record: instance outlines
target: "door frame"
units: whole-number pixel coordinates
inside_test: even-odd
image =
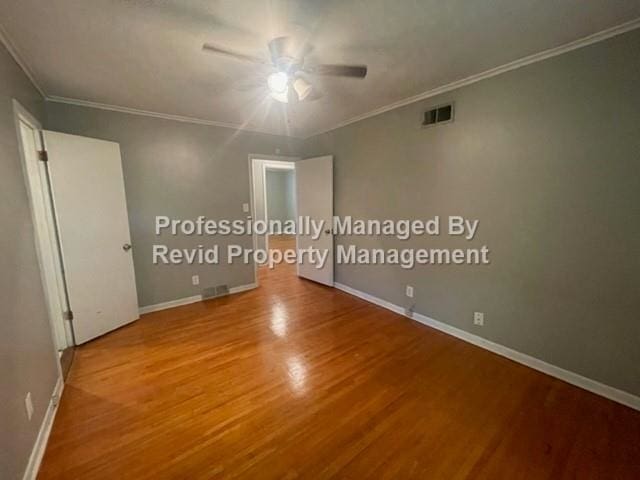
[[[34,228],[35,244],[42,284],[45,296],[50,326],[55,347],[58,352],[74,345],[72,327],[69,320],[65,319],[64,312],[69,310],[64,287],[64,276],[57,235],[57,228],[52,207],[49,187],[45,180],[48,176],[45,162],[38,160],[38,151],[43,150],[42,127],[39,121],[15,99],[13,99],[13,111],[19,150],[26,188],[29,200],[32,221]],[[27,152],[21,136],[21,123],[25,124],[36,132],[35,139],[36,152]]]
[[[256,195],[254,181],[254,173],[258,168],[262,169],[260,173],[263,185],[263,202],[265,214],[265,219],[267,219],[267,206],[265,182],[266,178],[266,168],[293,170],[295,171],[295,162],[301,159],[298,157],[273,155],[253,154],[249,154],[248,158],[249,174],[250,208],[250,212],[246,219],[256,220]],[[259,285],[258,270],[258,265],[254,260],[254,282],[257,287]],[[255,251],[258,247],[258,241],[256,232],[252,230],[252,246]],[[268,235],[265,235],[265,249],[268,249]],[[262,165],[258,165],[258,161],[263,162]]]

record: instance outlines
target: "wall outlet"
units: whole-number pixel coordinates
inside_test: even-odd
[[[193,275],[192,278],[192,284],[195,285],[199,285],[199,275]]]
[[[34,411],[32,399],[31,394],[32,393],[28,392],[25,399],[25,407],[28,419],[30,421],[33,415]]]
[[[243,203],[242,207],[243,213],[248,213],[250,212],[249,203]]]
[[[483,326],[484,324],[484,313],[480,312],[474,312],[474,320],[473,318],[474,325]]]
[[[405,292],[407,297],[412,298],[413,298],[414,294],[414,290],[413,286],[409,285],[406,286],[406,290]]]

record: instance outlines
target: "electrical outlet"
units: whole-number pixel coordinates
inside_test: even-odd
[[[28,419],[30,421],[34,412],[34,409],[31,394],[32,393],[28,392],[25,399],[25,407]]]
[[[413,286],[409,285],[407,285],[406,288],[406,296],[410,298],[413,298],[414,294],[414,290]]]
[[[483,326],[484,324],[484,313],[480,312],[474,312],[474,325]]]
[[[192,284],[195,285],[199,285],[199,276],[197,275],[193,275],[192,278]]]
[[[244,213],[248,213],[250,212],[249,203],[243,203],[242,208],[242,209]]]

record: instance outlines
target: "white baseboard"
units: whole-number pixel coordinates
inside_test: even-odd
[[[194,295],[196,296],[187,297],[170,301],[147,306],[140,307],[139,310],[140,315],[154,312],[176,307],[190,304],[202,301],[202,295]],[[229,294],[234,294],[239,293],[253,289],[257,287],[257,283],[252,283],[250,284],[237,286],[229,288]]]
[[[55,416],[57,412],[58,405],[64,388],[64,381],[61,375],[59,376],[46,412],[42,422],[22,480],[35,480],[37,476],[42,459],[44,455]]]
[[[198,302],[202,300],[202,295],[194,295],[196,296],[187,297],[170,301],[160,303],[152,305],[140,307],[139,312],[140,315],[144,314],[163,310],[176,307],[190,304]]]
[[[229,292],[230,294],[234,294],[243,292],[257,288],[257,283],[252,283],[250,284],[233,287],[230,288]]]
[[[545,362],[539,359],[494,342],[418,313],[407,315],[404,308],[343,284],[335,283],[335,287],[345,292],[382,307],[472,344],[559,379],[571,384],[634,409],[640,411],[640,397],[604,384]]]

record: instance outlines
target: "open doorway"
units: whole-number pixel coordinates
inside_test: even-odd
[[[273,167],[267,163],[264,168],[265,188],[265,215],[268,222],[276,221],[281,223],[295,221],[296,213],[295,170],[293,164],[285,166]],[[296,243],[294,235],[281,232],[273,232],[266,235],[266,242],[267,248],[278,249],[288,249],[295,248]]]
[[[250,156],[252,205],[253,219],[257,221],[279,221],[296,220],[296,201],[295,162],[298,158],[282,157]],[[254,234],[254,248],[267,250],[272,249],[295,249],[296,245],[295,235],[289,235],[279,232],[273,232],[264,234]],[[255,276],[257,284],[266,279],[266,272],[261,271],[268,268],[263,264],[255,264]],[[296,274],[292,269],[291,274]]]
[[[264,269],[278,270],[277,277],[284,274],[296,276],[329,286],[333,286],[334,257],[333,252],[333,157],[329,155],[305,159],[249,155],[250,172],[251,216],[255,224],[267,224],[267,232],[253,228],[253,249],[266,252],[270,258],[273,250],[279,250],[282,254],[280,262],[271,262],[271,268],[254,262],[255,284],[260,284],[263,280],[275,276]],[[293,231],[274,231],[274,227],[283,227],[287,224],[294,224]]]

